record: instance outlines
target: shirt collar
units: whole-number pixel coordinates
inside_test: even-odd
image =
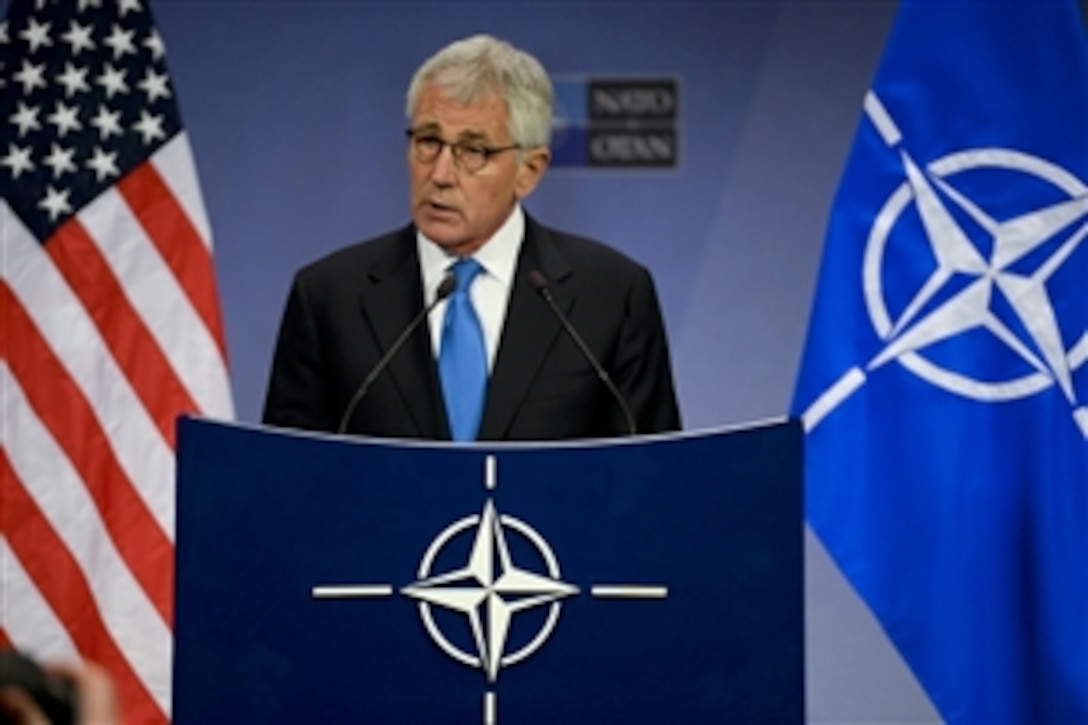
[[[525,219],[521,205],[516,203],[511,213],[497,232],[472,255],[481,265],[488,276],[493,277],[505,287],[512,285],[517,259],[524,235]],[[429,304],[437,287],[456,257],[447,253],[439,246],[428,238],[421,232],[417,231],[417,248],[426,300]]]

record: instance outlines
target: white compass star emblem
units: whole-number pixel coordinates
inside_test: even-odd
[[[578,593],[578,588],[558,580],[558,567],[548,545],[523,523],[509,517],[500,517],[489,499],[481,516],[472,516],[453,525],[435,540],[420,566],[420,580],[403,588],[401,594],[420,601],[421,613],[432,637],[449,655],[474,666],[480,666],[487,674],[489,681],[495,681],[501,666],[515,662],[531,654],[547,637],[557,618],[559,600]],[[513,655],[505,656],[508,635],[513,616],[519,612],[543,605],[553,605],[547,624],[533,641]],[[449,643],[434,624],[429,611],[430,604],[465,614],[475,641],[478,656],[468,655]],[[435,553],[451,538],[471,525],[477,526],[467,566],[436,576],[428,576]],[[517,567],[513,562],[505,539],[504,526],[515,528],[530,538],[548,564],[548,576]]]
[[[926,233],[936,264],[935,270],[892,325],[882,307],[873,320],[880,334],[891,341],[869,365],[870,369],[973,328],[985,328],[1046,379],[1055,381],[1070,402],[1076,403],[1070,366],[1055,312],[1046,287],[1049,278],[1084,240],[1088,226],[1083,224],[1030,274],[1014,271],[1013,265],[1066,229],[1083,220],[1088,212],[1088,198],[1083,189],[1072,188],[1073,198],[999,222],[944,180],[940,172],[954,169],[937,169],[932,179],[922,172],[906,153],[902,153],[907,184]],[[966,213],[994,241],[989,260],[975,247],[942,200],[942,195]],[[985,154],[963,153],[944,162],[945,167],[980,163],[971,156],[984,156],[987,162],[1002,161],[1032,170],[1041,165],[1037,160],[1007,151],[990,150]],[[997,290],[1004,296],[1026,331],[1037,353],[992,311],[992,301]],[[919,320],[919,312],[940,292],[954,275],[965,275],[975,280]]]
[[[449,526],[432,540],[419,565],[416,582],[401,588],[399,594],[417,601],[422,621],[433,642],[451,658],[471,667],[483,669],[490,683],[495,682],[501,668],[517,664],[537,651],[549,637],[557,624],[563,599],[580,593],[579,587],[561,581],[558,561],[547,541],[533,528],[519,519],[498,513],[492,501],[488,499],[481,514],[467,516]],[[616,584],[594,584],[589,587],[590,596],[597,599],[664,600],[669,596],[669,587],[660,585]],[[475,653],[466,652],[450,642],[435,622],[430,609],[437,606],[466,617],[475,645]],[[311,592],[315,598],[380,598],[392,596],[395,588],[389,584],[316,585]],[[473,537],[466,565],[438,575],[431,575],[438,554],[456,537],[464,533]],[[516,614],[544,606],[549,607],[543,622],[531,640],[522,646],[512,645],[511,625]],[[544,573],[515,565],[507,537],[507,531],[517,533],[537,554],[536,569],[543,567]],[[484,484],[489,492],[497,487],[497,465],[494,455],[486,455],[484,469]],[[497,695],[489,690],[484,696],[484,724],[496,724]],[[527,552],[526,548],[516,548],[519,555]]]
[[[1073,329],[1079,320],[1061,320],[1049,286],[1068,260],[1083,252],[1088,232],[1088,186],[1068,171],[1044,159],[1014,149],[990,147],[955,152],[920,166],[901,145],[903,134],[875,93],[867,94],[865,111],[888,149],[898,149],[905,178],[882,205],[869,231],[862,264],[863,294],[871,321],[884,346],[866,364],[851,367],[807,408],[801,417],[808,432],[864,385],[870,373],[894,360],[926,382],[955,394],[984,403],[1015,400],[1057,386],[1071,405],[1074,421],[1088,439],[1088,408],[1078,394],[1074,373],[1088,362],[1088,330]],[[921,235],[907,233],[908,240],[923,237],[935,267],[899,311],[892,313],[885,295],[883,272],[895,257],[889,250],[896,227],[911,206],[921,227]],[[1019,175],[1051,188],[1051,199],[1010,214],[996,215],[949,181],[959,173],[980,171]],[[945,368],[930,353],[937,344],[983,330],[1022,362],[1021,371],[1002,362],[996,380],[993,371]],[[1068,290],[1068,275],[1053,283]],[[972,225],[985,237],[972,239]]]

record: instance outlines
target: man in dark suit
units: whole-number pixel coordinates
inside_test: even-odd
[[[264,411],[265,424],[388,437],[472,440],[533,440],[585,438],[677,430],[680,426],[664,329],[651,276],[645,268],[600,243],[549,229],[526,214],[519,203],[538,185],[550,161],[551,84],[543,68],[532,56],[490,36],[477,36],[449,45],[422,65],[411,82],[407,104],[412,222],[407,228],[343,249],[302,269],[295,278],[282,321]],[[452,318],[467,300],[476,357],[485,368],[466,424],[458,396],[471,389],[445,361],[463,343],[450,341]],[[364,391],[359,387],[428,304],[434,307]],[[447,300],[454,280],[444,281],[458,259],[478,266]],[[574,336],[580,335],[603,371],[598,371]],[[564,329],[561,317],[567,316],[576,334]]]

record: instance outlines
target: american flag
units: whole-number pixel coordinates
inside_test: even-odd
[[[225,419],[233,416],[222,327],[213,272],[211,238],[189,146],[165,64],[163,43],[143,0],[11,0],[0,34],[0,319],[0,641],[44,659],[89,658],[107,667],[116,679],[126,722],[160,722],[169,720],[172,647],[176,416],[187,411]]]

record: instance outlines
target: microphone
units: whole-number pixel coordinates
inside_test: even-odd
[[[352,415],[374,381],[384,370],[406,342],[411,334],[419,327],[438,303],[447,298],[456,288],[456,277],[451,273],[447,273],[437,287],[434,300],[422,309],[403,331],[357,388],[346,408],[337,429],[337,434],[343,434]]]
[[[537,270],[532,270],[529,275],[530,282],[545,301],[565,330],[594,369],[600,379],[617,402],[623,413],[630,435],[637,435],[637,429],[632,412],[623,396],[614,383],[611,377],[591,351],[583,339],[556,303],[548,287],[548,282],[545,276]]]

